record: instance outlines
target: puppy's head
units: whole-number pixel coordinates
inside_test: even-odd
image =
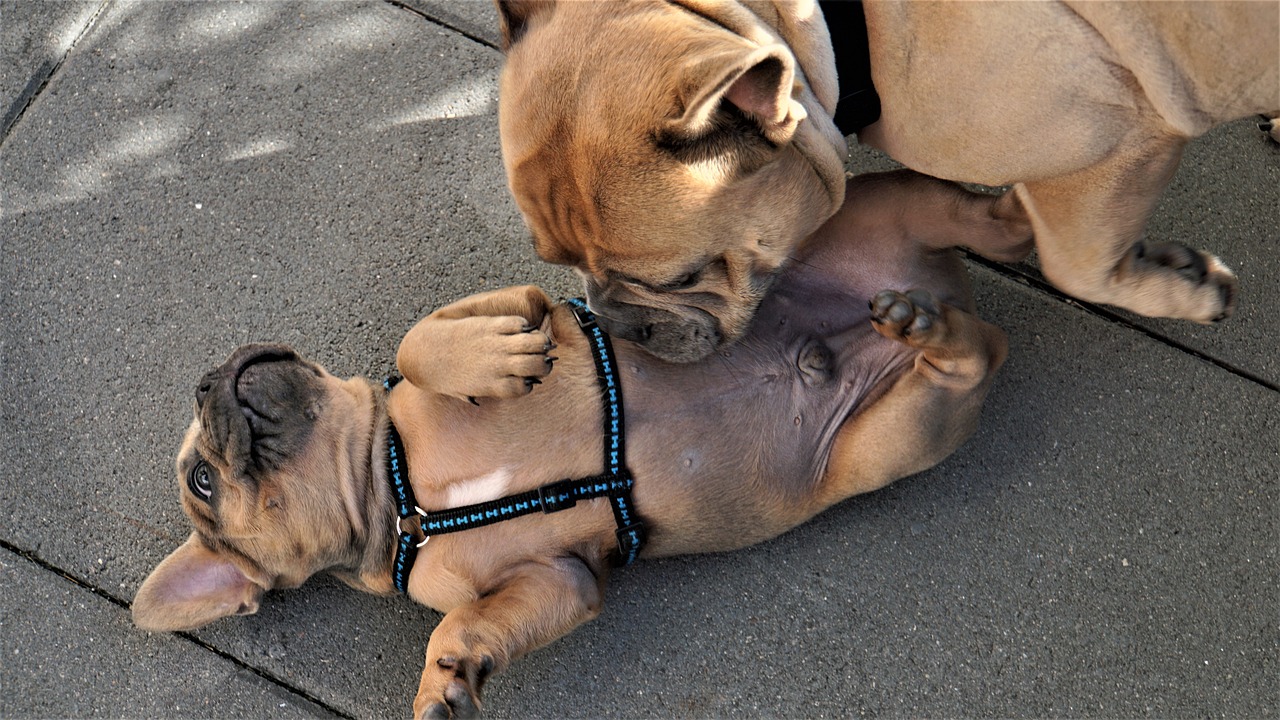
[[[507,59],[501,78],[500,127],[508,181],[543,260],[575,266],[586,279],[589,301],[610,333],[641,343],[654,354],[677,362],[698,359],[742,335],[772,278],[796,245],[838,208],[843,192],[842,168],[837,182],[796,144],[796,136],[807,116],[793,53],[783,44],[751,42],[710,18],[673,3],[499,2]]]
[[[340,380],[283,345],[258,345],[239,347],[226,362],[203,377],[196,388],[195,415],[178,455],[176,466],[182,506],[196,528],[186,542],[164,560],[144,582],[133,602],[134,623],[148,630],[192,629],[227,615],[254,613],[266,589],[295,587],[320,570],[349,567],[359,561],[358,539],[365,534],[361,488],[367,478],[377,397],[371,384],[362,379]]]

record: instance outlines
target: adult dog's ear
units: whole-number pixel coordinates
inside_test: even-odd
[[[808,116],[801,103],[793,99],[796,61],[789,49],[782,45],[756,46],[745,42],[738,46],[707,54],[690,64],[678,94],[684,110],[669,130],[690,138],[700,136],[710,127],[723,102],[729,103],[757,125],[765,138],[774,145],[780,146],[790,142],[800,122]]]
[[[501,50],[505,53],[522,38],[532,17],[541,11],[549,11],[553,4],[553,0],[494,0],[499,14],[499,23],[501,38]]]
[[[210,549],[193,533],[186,542],[162,561],[144,582],[134,599],[132,608],[135,625],[145,630],[170,631],[193,629],[226,616],[251,614],[257,611],[265,588],[251,580],[232,562]]]

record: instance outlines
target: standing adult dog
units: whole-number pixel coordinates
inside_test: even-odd
[[[418,717],[467,717],[478,711],[481,683],[519,656],[553,640],[599,614],[609,562],[619,557],[619,531],[644,525],[646,557],[734,549],[778,535],[835,503],[936,464],[973,432],[987,388],[1006,353],[1005,334],[973,315],[964,266],[948,247],[956,242],[1004,244],[1007,229],[989,216],[993,198],[966,192],[945,182],[904,171],[852,180],[858,191],[801,252],[804,260],[787,270],[742,342],[727,355],[685,365],[666,364],[620,341],[607,364],[592,357],[591,345],[606,345],[601,336],[584,334],[574,313],[534,288],[512,288],[467,298],[431,314],[406,335],[396,360],[406,379],[389,392],[364,378],[339,379],[281,345],[246,345],[199,381],[194,418],[176,461],[181,500],[196,529],[144,582],[132,604],[136,624],[156,631],[192,628],[229,615],[254,613],[265,590],[296,586],[325,570],[363,591],[392,593],[394,576],[413,599],[446,613],[431,637],[414,709]],[[503,514],[518,503],[497,498],[542,488],[521,501],[538,512],[451,534],[438,534],[422,519],[429,538],[408,570],[403,570],[413,499],[396,498],[404,472],[418,506],[434,511],[486,502],[476,514]],[[563,499],[563,477],[601,483],[602,457],[635,478],[627,525],[615,521],[610,499]],[[623,414],[607,424],[597,374],[621,384]],[[626,424],[625,442],[606,445],[600,430]]]
[[[810,0],[639,0],[601,3],[498,0],[507,62],[501,77],[500,124],[508,179],[542,258],[581,269],[591,302],[617,334],[635,339],[663,358],[695,359],[740,336],[774,274],[798,242],[841,206],[845,141],[831,120],[838,96],[831,43],[821,13]],[[1028,221],[1046,278],[1078,298],[1117,305],[1142,314],[1211,322],[1228,316],[1234,305],[1235,277],[1217,258],[1177,244],[1143,241],[1144,225],[1188,141],[1219,123],[1255,113],[1280,113],[1280,2],[923,2],[890,0],[865,3],[872,71],[883,115],[859,137],[912,168],[951,180],[1015,187],[995,213]],[[1027,247],[1009,246],[994,257],[1017,258]]]

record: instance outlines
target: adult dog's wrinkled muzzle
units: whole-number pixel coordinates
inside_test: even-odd
[[[677,363],[696,362],[715,352],[726,340],[717,317],[695,306],[676,305],[661,307],[629,302],[618,296],[629,294],[614,284],[603,286],[590,280],[586,283],[588,302],[602,328],[611,336],[638,344],[651,354],[666,361]]]

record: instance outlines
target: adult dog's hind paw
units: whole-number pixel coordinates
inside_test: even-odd
[[[1263,115],[1258,125],[1259,128],[1273,143],[1280,144],[1280,121],[1276,117]]]
[[[1172,293],[1170,297],[1183,297],[1183,303],[1191,308],[1183,317],[1201,322],[1218,322],[1230,316],[1234,310],[1236,302],[1237,281],[1233,272],[1216,257],[1177,243],[1163,242],[1140,242],[1133,245],[1131,270],[1140,271],[1144,268],[1175,273],[1186,284],[1181,288],[1172,288],[1166,291]]]

